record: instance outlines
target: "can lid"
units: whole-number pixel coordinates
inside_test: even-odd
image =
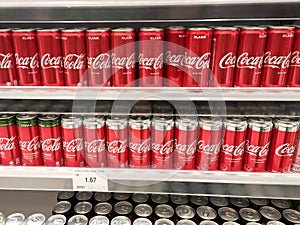
[[[282,213],[285,219],[290,222],[293,223],[300,223],[300,212],[293,209],[284,209]]]
[[[131,225],[131,221],[128,217],[122,216],[116,216],[118,217],[114,217],[111,221],[111,225]]]
[[[221,218],[226,221],[235,221],[239,219],[239,215],[237,211],[231,208],[227,207],[223,207],[218,209],[218,213]]]
[[[168,219],[159,219],[155,221],[154,225],[174,225],[174,222]]]
[[[299,127],[299,121],[297,119],[293,118],[276,118],[274,122],[274,127],[279,130],[282,131],[290,132],[294,132],[298,131]]]
[[[24,214],[20,213],[15,213],[11,214],[7,217],[5,221],[5,225],[20,225],[24,222],[25,218]]]
[[[133,193],[131,197],[134,202],[139,203],[144,203],[148,201],[149,199],[149,195],[147,194],[137,193]]]
[[[208,198],[209,197],[201,196],[191,196],[190,199],[190,201],[194,204],[198,206],[203,206],[207,205],[209,201]]]
[[[218,117],[200,117],[199,120],[199,127],[205,130],[218,130],[222,128],[222,119]]]
[[[139,31],[162,31],[163,29],[162,28],[154,27],[143,27],[139,29],[141,30]]]
[[[121,202],[117,202],[114,206],[114,210],[117,214],[122,215],[126,215],[130,213],[131,211],[132,213],[133,207],[131,203],[127,201],[119,201]]]
[[[249,201],[255,205],[260,206],[265,206],[269,204],[269,200],[267,199],[254,198],[250,198]]]
[[[223,207],[228,205],[229,203],[229,202],[228,198],[222,197],[210,197],[210,202],[214,205],[218,207]]]
[[[102,203],[98,203],[94,208],[95,213],[98,215],[105,215],[109,214],[112,210],[112,205],[110,203],[106,202],[100,202]]]
[[[135,117],[131,117],[129,121],[129,124],[131,128],[138,130],[148,129],[151,125],[151,123],[150,118],[144,119],[138,116],[133,116]]]
[[[273,205],[281,209],[287,209],[292,207],[291,202],[287,200],[281,199],[272,199],[271,202]]]
[[[52,216],[48,218],[47,225],[64,225],[66,224],[66,220],[67,220],[65,216],[60,214],[56,214],[58,215],[52,215]]]
[[[31,120],[37,118],[37,115],[27,114],[19,114],[16,116],[17,120],[23,121],[27,120]]]
[[[105,120],[103,116],[87,116],[85,117],[84,118],[83,123],[85,127],[85,128],[90,129],[97,129],[103,127],[105,124]]]
[[[176,225],[196,225],[196,223],[194,221],[185,219],[181,219],[183,220],[179,220]]]
[[[6,114],[0,114],[0,127],[3,126],[9,126],[16,123],[15,117],[14,115]]]
[[[45,223],[46,219],[45,215],[44,215],[40,213],[36,213],[31,215],[26,219],[26,225],[43,225]]]
[[[224,122],[225,128],[232,131],[245,131],[247,128],[247,123],[246,118],[242,117],[234,117],[230,118],[226,118]]]
[[[193,119],[188,117],[177,117],[175,121],[175,124],[178,129],[183,130],[193,130],[197,128],[197,124],[198,122],[196,118]]]
[[[61,126],[64,128],[76,128],[81,126],[82,124],[82,118],[79,116],[67,115],[63,115],[61,118]]]
[[[111,199],[112,195],[110,192],[96,192],[94,195],[94,199],[99,202],[103,202],[107,201]]]
[[[266,27],[256,26],[242,26],[238,27],[241,28],[243,30],[266,30]]]
[[[208,30],[213,30],[211,28],[207,27],[192,27],[188,28],[188,31],[196,31],[203,30],[207,31]]]
[[[169,200],[169,196],[165,194],[152,194],[151,197],[152,202],[156,203],[157,204],[164,204],[168,202]]]
[[[89,222],[89,225],[109,225],[109,219],[107,217],[103,216],[94,216],[96,217],[92,217]]]
[[[180,205],[187,204],[188,202],[188,197],[185,195],[176,195],[172,194],[174,195],[170,195],[170,200],[174,203],[178,205]]]
[[[82,215],[75,215],[71,217],[68,221],[67,225],[87,225],[88,223],[88,218],[86,216]]]
[[[38,33],[45,32],[57,32],[61,30],[62,29],[56,28],[46,28],[44,29],[38,29],[37,31]]]
[[[229,27],[220,26],[212,28],[215,30],[226,30],[224,31],[229,30],[227,31],[237,30],[240,28],[236,27]]]
[[[62,200],[67,200],[72,198],[73,196],[74,198],[75,193],[72,191],[63,191],[58,193],[58,198]]]
[[[61,32],[65,33],[72,32],[81,32],[87,30],[83,28],[69,28],[61,30]]]
[[[38,116],[38,118],[39,120],[48,121],[59,119],[59,115],[55,114],[42,114]]]
[[[130,198],[130,194],[128,193],[114,193],[113,195],[114,199],[119,200],[117,201],[122,201],[126,200]]]
[[[187,29],[183,26],[171,26],[167,27],[167,30],[185,30]]]
[[[128,125],[128,119],[126,117],[114,116],[110,118],[107,118],[106,123],[106,127],[107,125],[108,129],[116,130],[123,129]]]
[[[134,210],[135,214],[139,217],[146,217],[150,216],[153,212],[153,210],[151,206],[147,204],[140,204],[138,205],[134,208]]]
[[[78,192],[76,195],[76,199],[80,201],[86,201],[92,198],[93,194],[92,192],[86,191],[81,191],[83,192]]]
[[[206,206],[201,206],[199,207],[198,207],[196,211],[197,211],[197,215],[202,219],[207,220],[212,220],[216,218],[217,217],[217,213],[212,207]]]
[[[219,224],[213,221],[207,220],[205,221],[200,222],[200,224],[198,225],[217,225]]]
[[[97,28],[86,30],[86,32],[105,32],[110,31],[110,28],[105,27],[103,28]]]
[[[240,209],[239,213],[242,218],[247,221],[252,222],[256,222],[260,221],[261,217],[259,213],[255,210],[251,208],[244,208]]]
[[[149,219],[145,218],[138,218],[133,221],[133,225],[152,225],[152,223]]]
[[[286,224],[279,221],[270,221],[265,225],[286,225]],[[252,225],[252,224],[251,223],[251,225]],[[253,223],[253,225],[254,225],[254,224]],[[259,225],[260,225],[260,224],[259,223]]]
[[[269,29],[277,29],[275,30],[281,29],[279,30],[284,29],[288,29],[292,30],[295,28],[291,26],[268,26]]]
[[[92,204],[88,202],[81,202],[77,203],[74,207],[74,211],[78,214],[85,214],[91,211],[92,209]]]
[[[228,222],[223,223],[223,225],[240,225],[240,224],[232,221],[228,221]]]
[[[262,132],[267,132],[271,131],[273,126],[272,119],[270,118],[261,118],[257,117],[259,118],[249,118],[248,124],[249,128],[255,131]]]
[[[191,207],[187,205],[180,205],[176,207],[175,211],[178,216],[183,219],[191,219],[195,217],[195,210]]]
[[[162,204],[155,207],[155,214],[160,217],[163,218],[171,218],[174,214],[174,209],[169,205],[166,204]]]
[[[174,126],[174,122],[172,117],[170,116],[154,116],[152,120],[152,126],[156,128],[154,129],[161,130],[171,130]]]
[[[53,209],[53,213],[54,212],[58,214],[62,214],[70,210],[71,208],[71,203],[67,201],[59,201],[61,202],[57,202]]]
[[[18,28],[20,29],[14,29],[11,31],[15,33],[20,32],[32,32],[37,30],[33,28],[28,28],[22,29]]]
[[[245,225],[261,225],[261,223],[254,222],[250,222]]]
[[[249,204],[249,200],[246,198],[230,198],[230,200],[231,204],[232,204],[237,207],[242,208],[248,207],[250,203]]]
[[[9,32],[13,30],[6,28],[2,28],[1,30],[0,28],[0,32]]]
[[[260,208],[259,211],[262,216],[270,220],[280,220],[281,218],[281,213],[276,209],[272,207],[268,206],[264,206]]]
[[[135,30],[134,28],[129,27],[126,27],[122,28],[117,28],[112,30],[112,32],[131,32]]]

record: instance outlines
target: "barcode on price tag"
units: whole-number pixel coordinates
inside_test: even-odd
[[[107,175],[105,171],[101,170],[78,169],[77,169],[73,169],[73,190],[78,191],[108,191],[108,186]]]

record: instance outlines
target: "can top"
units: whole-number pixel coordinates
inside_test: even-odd
[[[197,215],[203,219],[206,220],[212,220],[216,218],[217,217],[217,213],[212,207],[206,206],[201,206],[199,207],[198,207],[196,211],[197,211]]]
[[[138,205],[134,208],[134,210],[135,214],[139,217],[146,217],[150,216],[153,212],[153,210],[151,206],[147,204],[140,204]]]
[[[195,210],[191,207],[187,205],[180,205],[176,207],[175,211],[178,216],[183,219],[191,219],[195,217]]]
[[[81,126],[82,122],[82,118],[79,116],[67,115],[63,115],[61,118],[61,123],[63,128],[77,128]]]
[[[20,29],[14,29],[11,31],[15,33],[22,32],[33,32],[37,30],[33,28],[26,28],[22,29],[18,28]]]
[[[98,203],[94,208],[95,213],[98,215],[105,215],[109,214],[112,210],[112,205],[110,203],[106,202],[100,202],[102,203]]]
[[[196,225],[196,223],[194,221],[185,219],[181,219],[183,220],[179,220],[176,224],[177,225]]]
[[[149,219],[145,218],[138,218],[133,221],[133,225],[152,225],[152,223]]]
[[[293,209],[284,209],[282,213],[285,219],[290,222],[293,223],[300,223],[300,212]]]
[[[262,132],[267,132],[271,131],[273,126],[272,119],[270,118],[249,118],[248,124],[249,128],[255,131]]]
[[[40,213],[36,213],[31,215],[26,219],[26,225],[43,225],[45,223],[46,219],[45,215],[44,215]]]
[[[59,115],[55,114],[42,114],[38,116],[38,119],[44,121],[49,121],[59,119]]]
[[[161,130],[170,130],[172,129],[174,125],[173,118],[170,116],[154,116],[152,120],[152,126],[156,128],[154,129]]]
[[[111,221],[111,225],[131,225],[131,221],[128,217],[124,216],[116,216],[118,217],[114,217]]]
[[[10,214],[5,220],[5,225],[20,225],[24,222],[25,218],[24,214],[20,213],[12,213],[14,214]]]
[[[171,26],[167,27],[167,30],[185,30],[187,29],[183,26]]]
[[[87,116],[85,117],[84,118],[83,123],[85,127],[85,128],[90,129],[97,129],[103,127],[105,124],[105,120],[103,116]]]
[[[119,201],[123,201],[129,199],[130,195],[129,193],[114,193],[113,195],[114,199],[115,199]]]
[[[68,221],[67,225],[87,225],[88,223],[88,218],[86,216],[82,215],[75,215],[71,217]]]
[[[298,131],[299,127],[299,121],[297,119],[291,118],[276,118],[274,122],[274,127],[279,130],[282,131],[290,132],[294,132]]]
[[[166,204],[162,204],[155,207],[155,214],[160,217],[165,218],[171,218],[174,214],[174,209],[169,205]]]
[[[228,222],[223,223],[223,225],[240,225],[240,224],[232,221],[228,221]]]
[[[17,120],[25,121],[26,120],[31,120],[37,118],[37,115],[25,114],[19,114],[16,116]]]
[[[76,195],[76,199],[80,201],[86,201],[92,198],[93,194],[92,192],[86,191],[80,191],[82,192],[78,192]]]
[[[266,30],[266,27],[256,26],[241,26],[239,27],[243,30]]]
[[[245,225],[261,225],[261,223],[254,222],[250,222]]]
[[[284,28],[284,30],[289,29],[287,30],[292,30],[295,28],[291,26],[268,26],[269,29],[283,30]]]
[[[268,206],[264,206],[260,208],[259,211],[262,216],[270,220],[280,220],[281,218],[281,213],[276,209],[272,207]]]
[[[219,30],[224,31],[222,30],[227,31],[235,31],[239,29],[238,27],[232,27],[218,26],[219,27],[215,27],[212,29],[219,31]]]
[[[66,224],[66,220],[67,220],[65,216],[60,214],[56,214],[58,215],[52,215],[52,216],[48,218],[47,225],[64,225]]]
[[[131,117],[129,123],[131,128],[138,130],[141,130],[150,128],[151,124],[150,118],[144,119],[138,116],[139,117]]]
[[[279,221],[270,221],[265,225],[286,225],[286,224]],[[253,223],[253,225],[254,225],[254,224]],[[260,224],[259,223],[259,225],[260,225]]]
[[[57,202],[53,209],[53,213],[54,212],[58,214],[62,214],[70,210],[71,208],[71,203],[67,201],[59,201],[61,202]]]
[[[112,32],[131,32],[135,30],[134,28],[129,27],[126,27],[122,28],[117,28],[112,30]]]
[[[98,33],[102,32],[105,32],[110,31],[110,28],[106,27],[102,28],[97,28],[86,30],[86,32],[100,32]]]
[[[174,225],[174,222],[168,219],[159,219],[155,221],[154,225]]]
[[[242,208],[248,207],[250,203],[249,204],[249,200],[246,198],[231,198],[230,200],[231,204],[237,207]]]
[[[221,118],[217,117],[200,117],[199,122],[199,127],[205,130],[218,130],[222,128],[222,122]]]
[[[269,200],[267,199],[254,198],[250,198],[249,201],[255,205],[260,206],[265,206],[269,204]]]
[[[169,200],[169,196],[165,194],[152,194],[151,197],[151,199],[154,203],[159,204],[164,204],[168,202]]]
[[[217,225],[219,224],[213,221],[207,220],[205,221],[200,222],[200,224],[198,225]]]
[[[190,196],[190,201],[194,204],[198,206],[202,206],[207,205],[209,201],[208,198],[209,197],[201,196]]]
[[[162,28],[154,27],[143,27],[139,29],[141,30],[139,31],[162,31],[163,29]]]
[[[144,203],[148,201],[149,199],[149,195],[147,194],[137,193],[133,193],[131,197],[134,202],[139,203]]]
[[[66,28],[68,29],[64,29],[60,32],[66,33],[73,32],[82,32],[86,30],[83,28]]]
[[[175,123],[176,127],[181,130],[193,130],[197,128],[197,122],[198,122],[196,118],[193,119],[188,117],[177,117]]]
[[[287,209],[292,207],[291,202],[287,200],[281,199],[272,199],[271,202],[273,205],[281,209]]]
[[[15,115],[10,114],[0,114],[0,120],[7,120],[15,117],[13,116]]]
[[[207,27],[191,27],[187,29],[189,30],[187,31],[201,31],[199,30],[203,31],[201,30],[208,31],[213,30],[211,28]]]
[[[112,195],[110,192],[96,192],[94,195],[94,199],[99,202],[103,202],[107,201],[111,199]]]
[[[45,28],[43,29],[38,29],[37,31],[38,33],[45,32],[57,32],[61,30],[58,28]]]
[[[126,215],[132,212],[133,208],[132,204],[130,202],[126,201],[119,201],[121,202],[117,202],[114,206],[114,211],[118,214],[122,215]]]
[[[225,128],[232,131],[243,131],[247,129],[247,123],[246,118],[242,117],[234,117],[230,118],[226,118],[224,122]]]
[[[261,217],[259,213],[255,210],[251,208],[243,208],[241,209],[240,209],[239,213],[241,217],[242,218],[247,221],[252,222],[256,222],[260,221]]]
[[[128,121],[127,117],[113,116],[114,117],[108,118],[107,117],[106,124],[109,129],[116,130],[123,129],[128,125]]]
[[[72,191],[61,191],[63,192],[59,192],[58,195],[58,199],[65,200],[72,199],[70,198],[74,197],[75,193]]]
[[[6,28],[2,28],[1,30],[0,28],[0,32],[11,32],[11,29]]]
[[[176,195],[172,194],[171,196],[170,194],[170,198],[171,202],[176,203],[174,204],[180,205],[187,204],[188,202],[188,197],[185,195]]]
[[[224,220],[229,221],[235,221],[239,219],[239,215],[237,211],[231,208],[227,207],[221,207],[223,208],[219,208],[218,211],[219,216]]]
[[[228,205],[229,203],[229,202],[228,198],[222,197],[210,197],[210,202],[214,205],[218,207],[223,207]]]
[[[94,216],[96,217],[92,217],[89,222],[89,225],[109,225],[109,219],[107,217],[103,216]]]
[[[74,206],[74,210],[76,214],[85,214],[91,211],[92,209],[92,204],[88,202],[80,202],[78,203]]]

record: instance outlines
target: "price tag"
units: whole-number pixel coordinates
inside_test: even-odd
[[[105,171],[101,170],[78,169],[77,169],[73,169],[73,189],[76,191],[108,191],[108,186],[107,175]]]

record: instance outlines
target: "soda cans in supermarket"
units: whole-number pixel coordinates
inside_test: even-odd
[[[73,213],[73,211],[71,203],[67,201],[61,201],[57,202],[55,206],[54,206],[52,210],[52,214],[55,215],[59,214],[60,215],[64,215],[67,219],[71,217]]]
[[[89,221],[89,225],[95,225],[100,224],[105,225],[109,225],[109,219],[107,217],[103,216],[94,216],[96,217],[92,217]]]
[[[138,204],[143,204],[148,203],[149,199],[149,195],[148,194],[140,193],[135,193],[131,195],[131,199],[133,203],[133,204],[137,205]]]
[[[292,209],[286,209],[282,211],[283,221],[286,225],[289,225],[300,224],[300,212],[296,210]]]
[[[150,220],[146,218],[138,218],[133,221],[133,225],[152,225],[152,224],[151,220]]]
[[[67,221],[66,217],[63,215],[53,215],[49,217],[47,221],[46,225],[65,225]]]
[[[138,204],[134,209],[134,214],[136,218],[141,218],[139,217],[145,218],[152,219],[153,210],[151,206],[147,204]]]
[[[82,215],[75,215],[70,218],[69,219],[67,225],[87,225],[88,223],[88,218],[86,216]]]
[[[260,212],[262,218],[262,222],[266,224],[267,222],[272,221],[278,221],[280,220],[282,216],[280,212],[276,209],[272,207],[268,206],[264,206],[259,209],[259,213]]]
[[[225,207],[229,206],[229,199],[225,197],[211,197],[209,198],[210,202],[210,205],[215,208],[218,208]]]
[[[114,206],[114,211],[116,215],[121,216],[125,216],[129,218],[130,218],[133,210],[133,207],[131,203],[127,201],[119,201],[121,202],[117,202]]]
[[[80,191],[82,192],[77,192],[75,196],[77,202],[81,202],[85,201],[88,202],[92,200],[93,194],[92,192],[88,191]]]
[[[218,215],[216,211],[212,207],[206,206],[200,206],[196,209],[197,215],[200,221],[214,221],[217,217]]]
[[[131,221],[128,217],[124,216],[117,216],[112,219],[110,224],[113,225],[120,225],[118,224],[127,225],[131,225]]]
[[[111,204],[107,202],[101,202],[96,205],[95,205],[94,209],[94,213],[99,216],[105,216],[106,218],[110,218],[112,217],[112,213],[113,209]]]
[[[83,215],[88,217],[89,218],[90,218],[93,212],[92,210],[93,208],[92,204],[89,202],[83,201],[78,203],[74,206],[74,210],[75,214]]]
[[[295,29],[295,34],[293,44],[293,48],[292,52],[291,57],[289,68],[288,81],[287,85],[290,87],[300,87],[300,54],[299,56],[300,52],[300,28],[298,25]]]
[[[239,214],[241,218],[242,222],[242,224],[246,224],[250,222],[260,222],[261,218],[261,217],[258,211],[255,210],[250,208],[243,208],[239,210]]]
[[[112,198],[112,193],[108,192],[97,192],[95,193],[94,194],[94,201],[97,202],[107,202],[111,200]]]
[[[188,203],[189,201],[188,197],[185,195],[181,195],[174,194],[170,195],[170,201],[171,205],[175,208],[179,205],[184,205]]]
[[[126,201],[129,200],[130,196],[130,194],[128,193],[114,193],[113,196],[114,202],[122,201]]]
[[[169,219],[173,218],[174,214],[175,213],[173,208],[169,205],[165,204],[159,204],[161,205],[157,205],[154,210],[155,215],[154,216],[156,220],[156,223],[160,218]]]
[[[195,208],[200,207],[198,206],[203,206],[207,205],[209,201],[208,198],[209,197],[203,196],[190,196],[190,204]]]
[[[151,194],[151,198],[150,196],[151,200],[152,204],[151,204],[152,206],[160,204],[165,204],[169,202],[169,196],[166,194]]]
[[[60,191],[62,192],[58,192],[57,196],[57,200],[58,202],[61,201],[67,201],[73,203],[75,202],[75,192],[71,191]]]
[[[179,221],[183,219],[192,220],[195,218],[196,213],[195,211],[191,206],[187,205],[180,205],[175,208],[175,213],[176,217],[175,220]]]
[[[239,215],[237,211],[229,207],[223,207],[218,209],[218,214],[220,218],[220,219],[223,223],[225,222],[232,221],[230,222],[238,221],[239,217]]]

